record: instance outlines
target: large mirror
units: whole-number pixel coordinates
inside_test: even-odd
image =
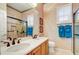
[[[14,3],[8,3],[7,6],[7,24],[8,22],[7,29],[8,27],[7,32],[8,37],[15,38],[23,37],[32,36],[30,37],[34,36],[34,35],[39,33],[39,15],[40,17],[38,10],[34,7],[32,7],[32,5],[28,3],[23,4],[25,3],[22,4],[18,3],[20,4]],[[21,7],[20,8],[20,6],[21,6]]]
[[[25,21],[23,21],[19,19],[12,17],[8,16],[8,18],[7,25],[8,23],[7,28],[8,26],[7,31],[8,37],[12,37],[15,38],[19,37],[23,37],[27,35],[26,33],[27,29],[26,31],[27,27],[27,22]]]

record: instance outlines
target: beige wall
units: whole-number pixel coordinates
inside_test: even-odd
[[[42,19],[43,17],[43,13],[44,9],[43,11],[44,7],[44,4],[42,3],[38,3],[37,7],[36,8],[36,9],[39,13],[39,15]]]
[[[44,6],[44,12],[45,10],[44,15],[44,32],[45,36],[48,36],[49,38],[49,40],[56,41],[56,17],[55,6],[54,8],[52,4],[48,4]],[[51,6],[53,7],[50,7]],[[49,8],[48,9],[48,7],[49,7]]]
[[[20,19],[22,19],[22,14],[19,12],[9,7],[7,7],[7,15],[10,16]]]
[[[2,10],[6,10],[6,4],[4,3],[0,3],[0,9]]]
[[[45,31],[46,32],[44,32],[47,37],[48,35],[49,39],[49,40],[57,42],[56,43],[56,47],[59,48],[67,49],[71,50],[72,48],[72,39],[65,39],[59,38],[58,33],[57,23],[56,14],[56,8],[59,7],[63,6],[65,4],[46,4],[44,7],[44,12],[45,10],[44,15],[44,25],[45,29],[44,27]]]

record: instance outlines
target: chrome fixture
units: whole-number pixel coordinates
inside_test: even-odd
[[[18,39],[17,43],[20,43],[20,40],[22,39]]]
[[[13,38],[12,43],[13,46],[15,44],[15,40],[18,38]]]
[[[33,39],[37,38],[38,35],[34,35],[33,38]]]

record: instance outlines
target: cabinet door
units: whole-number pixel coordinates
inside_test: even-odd
[[[42,55],[45,55],[45,51],[46,53],[45,48],[45,41],[41,46],[41,51]]]
[[[42,48],[38,47],[36,49],[32,51],[32,55],[41,55],[41,49]]]
[[[45,53],[47,56],[48,52],[48,39],[45,43]]]
[[[26,55],[47,55],[48,53],[48,40],[43,43],[38,47],[31,52]]]

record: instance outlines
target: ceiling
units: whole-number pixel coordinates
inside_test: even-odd
[[[34,7],[32,3],[8,3],[8,6],[12,8],[18,10],[16,11],[22,12],[32,9]]]

